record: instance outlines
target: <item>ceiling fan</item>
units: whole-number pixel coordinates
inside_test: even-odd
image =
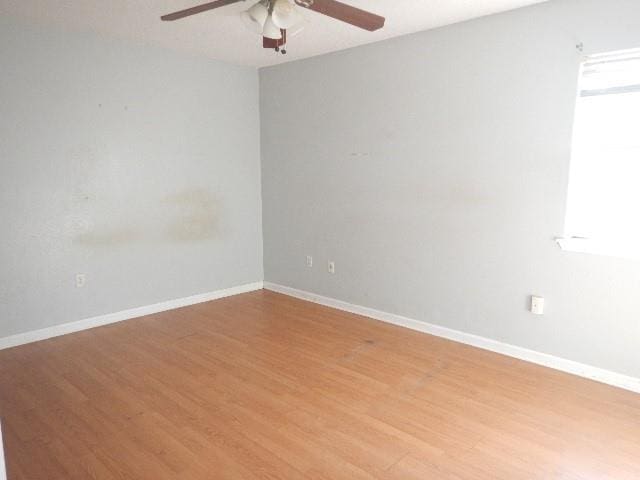
[[[263,48],[273,49],[277,52],[286,53],[287,34],[291,35],[297,33],[301,30],[304,19],[297,7],[305,8],[369,31],[374,31],[384,27],[385,18],[380,16],[335,0],[261,0],[242,13],[243,20],[254,31],[263,36]],[[173,21],[214,9],[247,0],[217,0],[162,16],[162,21]]]

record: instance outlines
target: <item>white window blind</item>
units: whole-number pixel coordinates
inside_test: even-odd
[[[563,248],[592,253],[622,256],[640,257],[640,49],[589,57],[583,64],[575,120],[565,232],[565,238],[559,242]]]

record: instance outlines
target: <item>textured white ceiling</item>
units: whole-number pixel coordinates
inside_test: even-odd
[[[347,3],[387,17],[385,28],[376,32],[368,32],[301,8],[307,20],[306,28],[298,35],[289,40],[288,55],[280,55],[270,50],[262,49],[260,37],[247,31],[238,14],[258,0],[249,0],[173,22],[161,22],[159,17],[164,14],[204,3],[208,0],[0,0],[0,14],[15,16],[74,30],[91,31],[147,44],[165,47],[238,64],[261,67],[344,49],[360,45],[537,3],[545,0],[341,0]]]

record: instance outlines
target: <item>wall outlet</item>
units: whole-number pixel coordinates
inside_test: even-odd
[[[86,282],[86,275],[84,274],[77,274],[76,277],[76,286],[77,288],[81,288],[85,286]]]
[[[531,304],[530,309],[533,314],[538,315],[543,315],[544,313],[544,298],[539,296],[532,296],[531,299]]]
[[[335,262],[331,261],[329,261],[328,264],[328,272],[331,274],[335,274]]]
[[[313,267],[313,257],[309,255],[306,258],[306,266],[310,268]]]

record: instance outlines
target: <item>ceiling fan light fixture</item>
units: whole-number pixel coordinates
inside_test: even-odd
[[[251,17],[247,11],[245,11],[240,13],[240,18],[247,30],[253,33],[257,34],[261,34],[263,26],[258,23]]]
[[[293,27],[297,24],[301,22],[302,18],[295,5],[288,0],[276,0],[273,5],[272,17],[275,25],[282,29],[288,29]]]
[[[241,20],[250,32],[262,35],[262,30],[269,14],[269,10],[265,2],[263,1],[257,3],[253,6],[240,14]]]
[[[282,34],[280,28],[274,23],[272,15],[269,15],[266,20],[263,28],[262,33],[263,37],[269,38],[271,39],[278,40],[282,38]]]
[[[249,31],[258,34],[262,34],[262,31],[267,18],[269,14],[267,5],[262,1],[251,7],[247,10],[241,13],[241,19]]]

